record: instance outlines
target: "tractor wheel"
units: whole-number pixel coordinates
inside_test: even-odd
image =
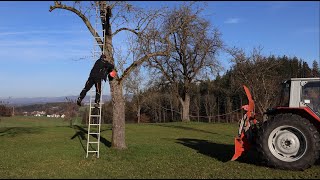
[[[257,140],[257,150],[260,156],[265,163],[269,166],[280,169],[293,170],[303,170],[313,165],[319,156],[320,142],[319,137],[319,133],[313,124],[306,119],[298,115],[289,113],[287,114],[279,114],[270,118],[268,121],[265,121],[259,130]]]

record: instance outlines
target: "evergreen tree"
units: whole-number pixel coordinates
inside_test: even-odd
[[[318,62],[315,60],[314,59],[312,66],[312,77],[320,77],[320,70]]]

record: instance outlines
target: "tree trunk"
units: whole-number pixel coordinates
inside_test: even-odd
[[[112,98],[113,109],[112,132],[112,148],[119,149],[126,149],[125,136],[125,103],[123,95],[123,91],[122,86],[123,86],[122,81],[119,81],[119,78],[116,77],[113,81],[110,82],[110,86]],[[106,16],[106,20],[103,26],[104,31],[105,29],[104,44],[104,53],[106,56],[108,61],[114,64],[112,41],[112,33],[110,21],[111,15],[111,11],[109,6],[105,9],[103,10],[107,11]],[[102,7],[104,6],[106,5],[102,5]],[[106,2],[101,2],[104,3]]]
[[[171,115],[171,121],[175,120],[174,119],[174,117],[173,104],[172,99],[170,97],[170,101]]]
[[[183,100],[181,97],[180,99],[182,106],[182,121],[185,122],[190,122],[189,112],[190,110],[190,98],[189,94],[186,93],[185,95],[185,99]]]
[[[139,103],[137,110],[137,120],[139,124],[141,120],[141,106]]]
[[[219,101],[219,97],[217,97],[218,104],[217,108],[218,106],[217,110],[218,114],[218,123],[220,123],[220,110],[219,112],[220,108]]]
[[[119,82],[115,80],[110,82],[113,106],[113,113],[112,132],[112,148],[119,149],[126,149],[125,136],[125,103],[122,91],[122,83],[119,83]]]

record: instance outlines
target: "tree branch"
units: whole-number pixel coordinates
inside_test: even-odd
[[[88,29],[94,37],[99,37],[95,39],[99,45],[99,46],[102,51],[103,45],[102,46],[103,42],[101,39],[101,38],[97,32],[92,26],[90,22],[84,14],[83,14],[78,10],[72,7],[63,4],[62,5],[60,1],[55,1],[54,4],[54,6],[50,6],[49,12],[51,12],[56,9],[64,9],[70,11],[74,13],[83,20]]]
[[[152,57],[157,56],[166,56],[167,54],[167,52],[165,51],[163,52],[161,52],[151,53],[144,56],[138,60],[134,62],[126,69],[122,75],[122,76],[123,77],[119,78],[119,82],[120,82],[127,77],[130,73],[131,72],[138,66],[140,65],[145,61]]]
[[[136,32],[137,29],[133,30],[135,29],[123,28],[119,28],[121,29],[117,29],[112,35],[112,37],[116,35],[118,33],[124,30],[129,31],[137,35],[139,35],[139,32]]]

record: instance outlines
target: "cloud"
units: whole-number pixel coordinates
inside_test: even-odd
[[[224,22],[224,23],[229,24],[236,24],[240,23],[240,18],[230,18],[225,21]]]

